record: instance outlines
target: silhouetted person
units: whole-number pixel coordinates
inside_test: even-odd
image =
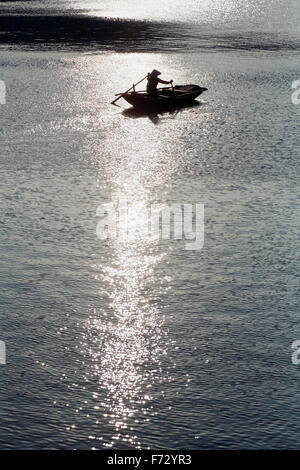
[[[172,79],[171,81],[165,81],[158,78],[158,77],[162,73],[154,69],[151,73],[148,74],[147,93],[150,95],[154,96],[158,94],[157,87],[158,83],[166,84],[170,84],[172,83]]]

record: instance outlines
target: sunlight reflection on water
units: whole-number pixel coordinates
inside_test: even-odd
[[[91,317],[87,326],[86,344],[93,364],[87,374],[96,376],[99,381],[99,388],[104,392],[101,407],[106,411],[109,422],[115,429],[115,434],[106,446],[112,446],[115,440],[121,440],[133,443],[138,447],[139,443],[128,427],[128,418],[134,419],[136,415],[146,415],[151,414],[152,387],[169,379],[161,374],[161,357],[167,354],[168,344],[167,331],[163,329],[164,319],[162,314],[155,304],[155,300],[151,294],[151,284],[158,281],[154,272],[156,265],[162,261],[164,255],[158,252],[158,247],[154,244],[138,238],[127,243],[119,239],[111,243],[111,262],[107,265],[100,263],[97,278],[102,286],[106,286],[109,299],[108,314],[102,311]]]
[[[110,441],[105,442],[103,446],[112,447],[116,441],[133,444],[137,448],[141,444],[129,423],[148,420],[155,412],[153,408],[153,391],[159,385],[170,379],[166,369],[162,370],[161,363],[171,345],[164,322],[162,307],[163,303],[158,301],[159,284],[163,295],[165,289],[166,281],[157,275],[156,269],[166,258],[170,248],[163,248],[158,241],[143,236],[143,232],[148,222],[145,217],[144,207],[156,199],[155,188],[162,184],[170,175],[174,166],[174,157],[168,154],[168,134],[162,139],[156,139],[157,129],[149,119],[140,120],[136,125],[120,116],[124,125],[111,141],[109,151],[111,158],[109,164],[110,172],[108,193],[113,201],[125,200],[134,205],[134,210],[128,220],[130,239],[120,237],[106,241],[106,251],[96,266],[100,296],[106,295],[108,299],[108,307],[90,316],[84,343],[92,364],[86,375],[97,377],[103,400],[98,404],[104,411],[110,425],[114,426],[115,432]],[[95,164],[97,165],[97,144],[94,139],[93,144]],[[155,285],[155,296],[152,292]]]

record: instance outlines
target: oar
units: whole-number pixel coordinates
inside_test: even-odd
[[[139,84],[148,77],[148,74],[138,82],[132,86],[126,91],[124,93],[120,94],[120,96],[111,102],[111,104],[115,104],[122,96],[123,94],[127,93]]]

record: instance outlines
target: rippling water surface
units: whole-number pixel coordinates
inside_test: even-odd
[[[191,449],[216,448],[300,448],[299,391],[300,368],[291,362],[291,343],[300,338],[299,323],[297,256],[299,141],[299,108],[291,102],[291,83],[299,78],[298,2],[210,1],[162,2],[153,9],[153,2],[118,1],[114,2],[4,2],[1,6],[1,78],[6,84],[6,105],[0,105],[1,139],[1,299],[0,340],[7,342],[7,364],[0,366],[0,448],[104,449],[112,448]],[[137,235],[128,240],[122,238],[100,241],[96,235],[98,205],[126,199],[135,208],[129,224],[134,229],[146,224],[142,208],[153,203],[205,204],[205,241],[202,251],[186,251],[184,240],[154,240]],[[174,78],[175,83],[197,83],[208,88],[199,105],[166,114],[142,115],[109,104],[115,93],[124,90],[154,67],[162,70],[164,79]]]

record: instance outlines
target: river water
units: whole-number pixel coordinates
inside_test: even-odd
[[[7,363],[0,366],[0,449],[101,449],[114,448],[231,449],[300,448],[299,366],[293,364],[291,344],[300,338],[298,243],[299,105],[292,104],[292,83],[300,78],[299,1],[166,0],[156,5],[151,1],[93,1],[1,2],[0,78],[6,86],[6,104],[0,104],[1,142],[1,294],[0,340],[6,343]],[[133,228],[144,222],[139,205],[164,204],[205,204],[204,248],[187,251],[185,240],[155,240],[144,237],[98,239],[96,232],[99,205],[124,199],[135,208],[129,223]],[[128,105],[119,101],[120,108],[109,105],[115,93],[123,91],[154,68],[160,69],[165,80],[173,79],[175,84],[196,83],[208,88],[196,106],[155,116],[124,112]]]

